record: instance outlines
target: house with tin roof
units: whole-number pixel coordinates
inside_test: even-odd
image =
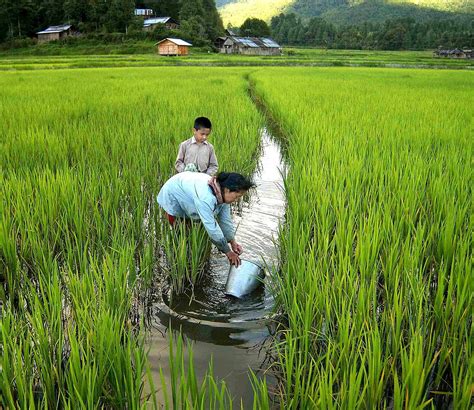
[[[282,47],[272,39],[263,37],[248,37],[229,36],[225,37],[221,37],[217,39],[215,44],[219,49],[220,53],[227,54],[259,55],[281,55],[282,51]]]
[[[154,12],[153,9],[149,9],[137,8],[134,11],[134,15],[137,17],[145,18],[149,18],[154,16]]]
[[[157,51],[160,55],[165,56],[180,56],[189,54],[189,48],[193,45],[181,39],[171,38],[166,38],[154,44],[157,46]]]
[[[68,36],[71,34],[71,25],[67,24],[62,24],[64,25],[51,26],[42,31],[36,33],[39,43],[43,43],[56,40],[59,40]]]
[[[178,29],[179,25],[177,21],[170,17],[156,17],[154,18],[149,18],[145,19],[143,24],[143,28],[145,31],[149,31],[153,30],[156,25],[160,24],[164,25],[167,29],[171,30]]]
[[[436,57],[452,58],[457,59],[471,59],[474,57],[472,49],[461,49],[457,48],[455,49],[449,49],[445,50],[439,49],[433,52],[433,56]]]

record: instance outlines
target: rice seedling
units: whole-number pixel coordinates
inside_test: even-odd
[[[169,350],[170,355],[169,362],[171,371],[169,386],[166,382],[163,374],[161,371],[162,389],[164,397],[164,409],[214,409],[225,410],[233,408],[233,401],[224,381],[216,381],[213,372],[213,368],[212,359],[209,365],[209,369],[200,382],[197,378],[194,369],[194,360],[192,346],[189,342],[185,346],[181,332],[174,338],[170,337]],[[184,350],[186,348],[188,352],[188,359],[186,364]]]
[[[178,221],[173,228],[166,225],[166,220],[161,225],[166,232],[162,235],[164,252],[166,259],[165,269],[169,270],[170,287],[173,292],[178,294],[183,292],[189,286],[193,286],[204,273],[211,250],[211,243],[207,234],[202,224],[198,222],[186,221]]]

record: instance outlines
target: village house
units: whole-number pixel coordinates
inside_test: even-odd
[[[219,48],[220,53],[227,54],[259,55],[281,55],[282,49],[280,45],[270,38],[258,37],[248,37],[229,36],[225,37],[219,37],[215,43],[216,47]]]
[[[71,34],[71,25],[63,24],[65,25],[51,26],[44,30],[36,33],[39,43],[43,43],[55,40],[63,39]]]
[[[157,51],[160,55],[167,56],[181,56],[189,54],[189,48],[193,45],[181,39],[170,38],[166,38],[156,43],[155,46],[157,46]]]
[[[473,50],[469,49],[464,49],[464,50],[455,48],[457,49],[449,50],[444,50],[440,49],[433,52],[433,56],[436,57],[452,58],[457,59],[470,59],[474,58],[473,54]]]
[[[134,15],[138,17],[147,18],[154,16],[154,12],[153,9],[135,9],[134,11]]]
[[[153,18],[145,19],[144,22],[143,28],[145,31],[149,31],[153,30],[156,25],[160,24],[164,25],[167,29],[172,30],[178,29],[180,27],[179,26],[178,22],[170,17],[155,17],[157,18]]]

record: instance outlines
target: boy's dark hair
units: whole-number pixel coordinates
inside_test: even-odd
[[[194,129],[198,130],[203,128],[207,128],[211,129],[212,128],[212,124],[210,120],[206,117],[199,117],[195,119],[194,124]]]
[[[229,172],[231,173],[224,172],[220,172],[216,178],[218,182],[222,189],[227,188],[232,192],[248,191],[250,189],[255,187],[255,184],[248,178],[238,173]]]

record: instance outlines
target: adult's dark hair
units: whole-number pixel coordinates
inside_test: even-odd
[[[222,189],[227,188],[232,192],[248,191],[256,185],[248,178],[238,173],[229,172],[221,172],[216,177],[217,181]]]
[[[194,124],[194,129],[198,130],[203,128],[207,128],[211,129],[212,128],[212,124],[210,120],[206,117],[199,117],[195,119]]]

